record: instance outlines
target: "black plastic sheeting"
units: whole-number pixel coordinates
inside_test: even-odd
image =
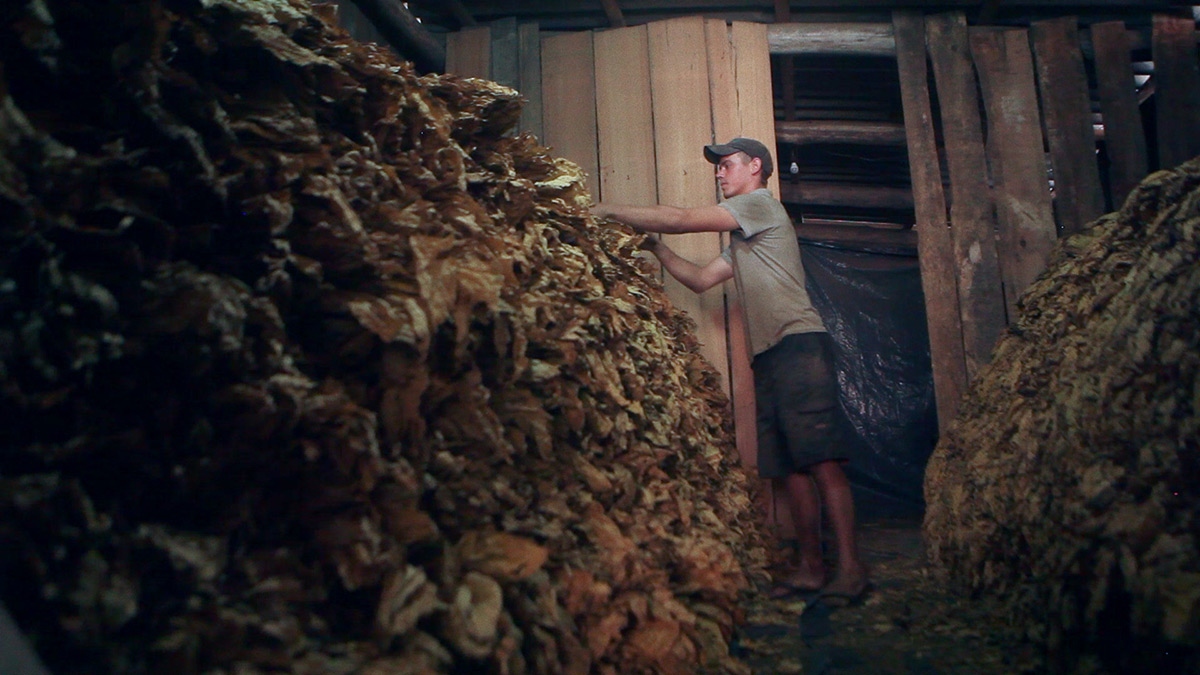
[[[922,488],[925,465],[937,441],[938,430],[925,308],[917,259],[914,255],[854,250],[804,241],[800,242],[809,292],[836,345],[835,358],[850,461],[845,467],[855,498],[859,519],[908,518],[922,515],[924,506]]]

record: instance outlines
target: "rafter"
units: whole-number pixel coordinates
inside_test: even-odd
[[[616,27],[626,27],[626,22],[619,4],[618,0],[602,0],[603,8],[611,26]]]

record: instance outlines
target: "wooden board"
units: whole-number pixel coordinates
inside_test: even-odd
[[[447,53],[446,72],[471,77],[490,79],[491,31],[488,26],[478,26],[447,34],[446,49]]]
[[[1015,316],[1017,298],[1044,269],[1056,239],[1056,231],[1048,180],[1032,59],[1027,29],[999,29],[971,29],[970,36],[972,52],[982,91],[988,127],[988,155],[991,159],[999,236],[998,251],[1008,317]]]
[[[1104,201],[1095,152],[1096,148],[1088,87],[1080,46],[1076,18],[1070,16],[1032,23],[1032,31],[1040,96],[1054,179],[1054,203],[1059,230],[1062,235],[1074,234],[1104,213]]]
[[[1158,14],[1154,15],[1152,40],[1156,88],[1156,123],[1159,159],[1159,168],[1171,168],[1200,154],[1200,72],[1198,72],[1195,22],[1188,11],[1178,14]]]
[[[1135,84],[1131,63],[1131,41],[1122,21],[1095,23],[1090,28],[1094,54],[1094,62],[1104,129],[1104,148],[1109,163],[1108,178],[1110,201],[1107,205],[1108,210],[1118,210],[1130,191],[1147,175],[1149,166],[1144,128],[1137,100]]]
[[[519,123],[519,131],[533,134],[539,140],[543,138],[543,115],[541,53],[541,41],[538,22],[519,24],[518,29],[519,90],[526,101]]]
[[[712,166],[705,161],[702,151],[704,145],[712,142],[712,125],[704,19],[698,16],[647,23],[658,179],[659,201],[664,204],[687,207],[715,204],[715,180]],[[666,279],[667,290],[673,302],[696,321],[703,354],[721,374],[728,394],[729,373],[726,346],[723,288],[717,287],[697,295],[671,279]],[[706,264],[720,254],[720,236],[716,233],[693,233],[682,235],[668,235],[663,238],[678,254],[698,264]]]
[[[744,467],[757,468],[756,412],[753,377],[746,331],[745,312],[736,292],[734,280],[725,281],[723,290],[726,307],[726,336],[729,352],[730,394],[734,418],[736,445]],[[741,135],[741,117],[738,106],[738,90],[735,75],[732,38],[727,23],[719,19],[708,19],[705,24],[711,104],[713,113],[713,138],[719,143]],[[730,244],[729,233],[722,233],[720,245],[724,248]]]
[[[517,23],[515,18],[507,18],[489,22],[491,34],[490,57],[491,79],[497,83],[513,89],[519,89],[519,65]]]
[[[741,122],[741,135],[757,139],[772,150],[776,163],[776,170],[768,180],[768,187],[777,199],[780,194],[777,148],[775,132],[774,101],[772,86],[770,58],[767,41],[767,28],[765,24],[745,22],[732,22],[731,28],[735,73],[738,92],[737,104]]]
[[[944,432],[957,413],[959,401],[967,383],[953,244],[947,212],[928,86],[924,20],[917,11],[905,11],[894,14],[898,66],[916,220],[918,255],[926,313],[939,428]]]
[[[594,36],[597,127],[601,192],[607,202],[632,204],[653,204],[658,202],[656,163],[654,153],[654,132],[651,100],[649,52],[645,25],[599,32]]]
[[[986,166],[976,83],[969,57],[966,20],[961,11],[929,16],[926,21],[928,49],[935,75],[951,189],[950,219],[958,277],[957,284],[961,316],[966,369],[969,380],[989,360],[991,351],[1005,324],[1001,279],[994,237],[995,219],[991,193],[986,181]]]
[[[599,201],[602,197],[599,180],[594,73],[593,34],[585,31],[545,37],[542,42],[542,83],[544,143],[552,148],[556,155],[572,160],[580,166],[587,176],[587,186],[594,200]]]

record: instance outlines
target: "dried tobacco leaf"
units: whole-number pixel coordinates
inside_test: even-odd
[[[18,5],[0,32],[0,302],[11,317],[0,333],[0,596],[55,670],[101,672],[455,672],[474,668],[504,673],[743,672],[724,644],[740,615],[738,597],[766,562],[759,520],[733,445],[727,403],[685,317],[671,306],[648,265],[635,256],[640,235],[592,221],[582,172],[524,135],[506,136],[520,113],[520,96],[491,82],[446,76],[421,76],[377,47],[356,43],[329,25],[331,14],[298,0],[144,0],[119,5],[44,0]]]
[[[1147,177],[1118,212],[1100,218],[1091,228],[1060,243],[1046,272],[1022,295],[1015,323],[997,345],[988,368],[979,374],[955,421],[935,451],[927,470],[925,531],[933,559],[964,586],[1003,598],[1014,620],[1048,645],[1051,666],[1064,672],[1191,672],[1200,669],[1200,546],[1200,387],[1200,159]]]

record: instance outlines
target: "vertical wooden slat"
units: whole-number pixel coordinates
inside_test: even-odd
[[[758,140],[771,149],[777,168],[768,181],[768,187],[777,199],[780,195],[779,182],[779,160],[776,143],[773,94],[771,80],[771,67],[767,39],[767,25],[758,23],[746,22],[732,22],[731,29],[735,72],[738,91],[737,104],[741,122],[741,134]]]
[[[592,32],[575,32],[546,37],[542,42],[542,80],[544,143],[552,148],[556,154],[577,163],[587,175],[587,186],[595,201],[602,198],[599,181],[594,73],[593,38]]]
[[[543,116],[541,54],[541,41],[538,22],[523,23],[518,26],[519,90],[526,101],[519,123],[519,131],[531,133],[539,139],[543,139]]]
[[[951,190],[951,226],[958,277],[957,284],[962,322],[965,365],[969,380],[989,359],[990,353],[1005,324],[999,267],[994,237],[995,219],[991,193],[986,182],[986,166],[976,83],[969,58],[966,20],[961,11],[927,17],[926,24],[928,50],[932,61],[939,101]]]
[[[953,245],[947,217],[945,197],[933,121],[927,72],[924,19],[917,11],[896,12],[893,17],[901,93],[918,238],[918,258],[925,301],[939,427],[943,432],[956,415],[959,401],[967,383]]]
[[[478,26],[447,34],[447,53],[446,72],[471,77],[490,78],[491,32],[489,26]]]
[[[979,77],[987,117],[989,157],[993,158],[992,172],[999,233],[999,256],[1008,316],[1015,316],[1017,298],[1044,269],[1056,237],[1056,233],[1048,181],[1028,32],[1024,29],[999,30],[974,28],[970,33],[972,52]]]
[[[1198,71],[1195,22],[1186,11],[1179,14],[1155,13],[1153,21],[1152,51],[1155,65],[1156,99],[1155,108],[1159,158],[1159,168],[1171,168],[1200,154],[1200,75]]]
[[[596,101],[601,192],[608,202],[632,204],[652,204],[658,201],[650,80],[649,55],[645,25],[599,32],[595,36]]]
[[[1068,17],[1033,22],[1032,29],[1039,88],[1054,180],[1054,203],[1059,227],[1064,235],[1074,234],[1100,216],[1105,209],[1095,152],[1095,137],[1091,116],[1090,97],[1080,47],[1076,17]]]
[[[515,18],[506,18],[488,22],[491,33],[490,60],[491,80],[501,85],[515,89],[519,89],[519,63],[518,52],[517,23]]]
[[[1090,28],[1094,53],[1094,59],[1104,130],[1104,145],[1109,164],[1109,185],[1112,202],[1110,211],[1119,209],[1128,194],[1148,173],[1148,161],[1145,134],[1137,101],[1131,62],[1131,43],[1123,21],[1095,23]]]
[[[757,443],[753,378],[747,341],[744,310],[738,298],[734,283],[731,279],[724,284],[731,388],[736,443],[743,465],[752,468],[757,466]],[[738,87],[736,82],[732,42],[728,25],[723,19],[709,19],[705,23],[711,100],[713,113],[713,137],[716,142],[724,142],[741,135],[741,117],[738,110]],[[729,234],[721,235],[721,247],[729,246]]]
[[[704,159],[701,148],[712,141],[712,126],[704,20],[701,16],[647,23],[649,47],[659,200],[664,204],[687,207],[715,204],[713,168]],[[697,295],[668,277],[666,281],[668,293],[676,305],[686,311],[696,321],[703,355],[719,370],[728,394],[728,365],[726,349],[723,290],[718,287]],[[663,238],[680,255],[699,264],[705,264],[721,253],[718,233],[693,233],[682,235],[668,235]]]

